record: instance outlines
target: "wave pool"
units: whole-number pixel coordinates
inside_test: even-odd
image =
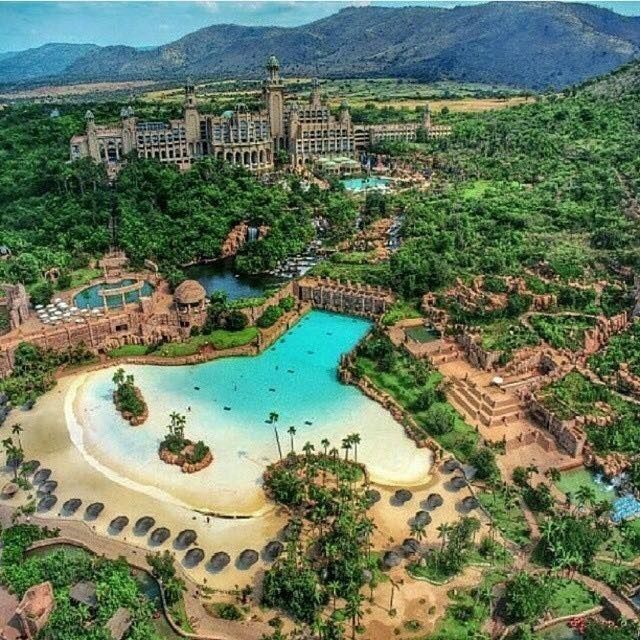
[[[127,373],[132,373],[150,408],[149,419],[142,426],[132,427],[117,414],[112,401],[112,377],[115,367],[78,376],[70,388],[64,405],[71,438],[88,461],[111,479],[164,500],[215,513],[247,515],[260,512],[266,505],[260,483],[265,466],[279,458],[273,426],[266,421],[271,411],[279,414],[277,426],[284,453],[291,448],[288,427],[295,426],[294,447],[299,451],[307,440],[320,450],[323,437],[339,449],[342,438],[351,433],[359,433],[362,441],[358,448],[358,459],[367,465],[372,481],[388,485],[417,486],[426,483],[432,459],[430,450],[418,449],[388,412],[353,387],[339,383],[336,373],[340,355],[351,350],[370,328],[368,321],[313,310],[270,348],[257,357],[227,358],[193,366],[125,366]],[[187,416],[186,435],[194,440],[202,439],[212,448],[214,463],[195,475],[182,474],[177,467],[164,465],[156,454],[173,410]]]

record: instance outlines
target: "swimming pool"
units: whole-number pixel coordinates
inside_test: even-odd
[[[102,290],[116,289],[136,283],[136,279],[124,279],[116,283],[98,283],[80,291],[74,298],[74,306],[82,309],[103,308],[103,301],[102,296],[98,293]],[[136,302],[141,297],[147,297],[153,294],[154,289],[152,285],[145,281],[140,291],[133,291],[125,294],[125,299],[126,303]],[[117,308],[122,306],[122,297],[119,295],[107,296],[107,304],[109,308]]]
[[[358,192],[370,190],[387,190],[391,182],[389,178],[377,177],[369,177],[367,178],[356,178],[346,179],[341,181],[347,191]]]
[[[126,366],[149,403],[149,418],[141,428],[131,428],[116,411],[112,401],[113,367],[81,376],[70,387],[64,406],[72,440],[92,465],[114,480],[168,501],[219,513],[254,514],[266,505],[260,482],[265,466],[279,458],[273,425],[266,422],[271,411],[280,415],[276,425],[284,453],[290,448],[289,427],[295,426],[294,444],[297,451],[308,441],[321,451],[321,440],[326,437],[338,450],[345,435],[359,432],[362,442],[358,448],[358,459],[366,464],[373,481],[407,486],[426,483],[431,462],[431,451],[417,448],[387,411],[352,386],[341,384],[336,376],[340,355],[350,350],[370,329],[369,321],[313,310],[266,351],[257,357],[227,358],[193,366]],[[177,467],[169,468],[158,459],[157,448],[173,410],[187,416],[186,435],[195,440],[202,438],[212,449],[215,463],[193,476],[183,475]]]

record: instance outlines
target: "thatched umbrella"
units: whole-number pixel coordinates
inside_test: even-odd
[[[381,495],[379,491],[375,489],[367,489],[365,493],[365,498],[367,502],[370,506],[376,503],[381,499]]]
[[[91,519],[95,519],[101,514],[104,509],[104,503],[96,502],[89,505],[86,509],[85,514],[87,518]]]
[[[399,565],[402,559],[399,553],[395,551],[387,551],[383,556],[382,563],[384,568],[389,569]]]
[[[393,498],[393,502],[401,506],[408,502],[412,497],[412,492],[406,489],[398,489],[394,494]]]
[[[473,496],[466,496],[462,501],[462,506],[465,511],[470,511],[478,508],[479,504],[477,499]]]
[[[230,561],[230,556],[226,552],[220,551],[212,556],[210,560],[210,566],[213,571],[220,571],[228,565]]]
[[[40,461],[36,460],[30,460],[22,464],[22,470],[26,475],[30,475],[34,473],[40,466]]]
[[[467,484],[466,478],[463,476],[454,476],[450,481],[450,485],[454,490],[458,490],[466,486]]]
[[[38,488],[39,493],[48,494],[53,493],[57,489],[58,485],[57,481],[53,480],[49,480],[42,482]]]
[[[441,468],[446,473],[451,473],[455,471],[460,468],[460,463],[456,460],[451,458],[444,461]]]
[[[273,541],[270,542],[265,546],[264,553],[265,558],[269,561],[272,561],[279,557],[284,549],[284,545],[279,541]]]
[[[57,503],[58,499],[55,495],[49,494],[42,497],[38,503],[37,508],[38,511],[48,511]]]
[[[2,488],[1,492],[2,496],[8,498],[12,497],[19,491],[19,487],[16,483],[8,482]]]
[[[258,552],[252,549],[244,549],[240,554],[237,561],[238,567],[243,569],[247,569],[257,562],[259,558]]]
[[[431,523],[432,519],[429,513],[425,510],[421,510],[415,513],[414,519],[414,523],[418,526],[422,527],[427,525]]]
[[[184,530],[179,533],[176,539],[176,546],[180,548],[185,548],[195,543],[197,539],[197,535],[194,530],[188,529],[189,530]]]
[[[78,498],[73,498],[66,501],[63,505],[63,511],[70,515],[76,512],[82,504],[82,500]]]
[[[118,516],[111,521],[109,525],[109,531],[115,533],[120,533],[129,523],[129,517],[122,515]]]
[[[40,484],[48,480],[52,473],[51,469],[46,468],[42,468],[36,472],[33,480],[34,484]]]
[[[151,534],[151,543],[155,545],[160,545],[164,543],[171,535],[170,530],[165,527],[161,527],[154,530]]]
[[[200,548],[191,548],[185,555],[184,561],[187,566],[193,567],[202,562],[205,556],[205,552]]]
[[[153,517],[149,516],[143,516],[136,521],[134,529],[135,533],[139,535],[146,535],[153,526],[155,525],[156,521]]]
[[[420,543],[417,539],[413,538],[408,538],[403,541],[402,547],[403,552],[407,555],[411,555],[416,554],[420,551]]]
[[[426,500],[426,509],[433,510],[443,505],[444,500],[440,494],[436,493],[430,493]]]

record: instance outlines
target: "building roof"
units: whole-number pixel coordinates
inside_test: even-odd
[[[174,296],[175,301],[180,304],[195,304],[203,302],[206,297],[206,291],[200,283],[194,280],[185,280],[175,289]]]
[[[90,607],[97,607],[96,587],[93,582],[79,582],[71,588],[69,595],[71,599],[77,603],[85,604]]]
[[[121,606],[108,621],[105,625],[105,627],[109,632],[113,640],[121,640],[125,635],[132,625],[133,619],[131,612],[127,609]]]

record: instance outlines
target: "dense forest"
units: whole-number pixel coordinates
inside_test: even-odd
[[[352,229],[357,213],[356,205],[340,191],[322,192],[315,187],[304,191],[297,180],[285,180],[273,186],[262,182],[240,169],[211,161],[199,162],[192,171],[181,173],[174,168],[149,161],[131,160],[121,173],[115,187],[109,185],[103,168],[88,161],[68,162],[68,142],[71,135],[83,129],[84,108],[64,106],[61,117],[50,118],[50,107],[35,106],[9,108],[0,113],[0,243],[9,247],[15,259],[0,263],[0,280],[19,281],[31,286],[39,280],[43,271],[55,266],[65,271],[85,267],[90,258],[103,252],[110,244],[108,225],[112,210],[117,214],[118,242],[136,264],[141,264],[146,257],[155,260],[172,280],[180,279],[179,266],[194,260],[216,257],[230,228],[241,220],[267,225],[270,230],[266,240],[249,245],[237,262],[238,269],[255,272],[274,267],[278,261],[290,254],[300,252],[313,237],[313,218],[320,215],[331,222],[331,236],[338,240]],[[171,106],[147,105],[138,110],[140,118],[165,119],[174,115]],[[96,105],[96,119],[105,122],[118,116],[119,104]]]

